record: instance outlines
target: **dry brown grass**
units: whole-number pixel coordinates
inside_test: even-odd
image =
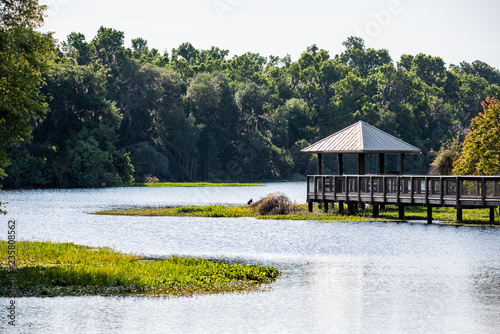
[[[299,205],[291,202],[289,198],[283,193],[278,192],[269,194],[255,202],[250,205],[254,210],[258,211],[259,215],[283,215],[300,211]]]

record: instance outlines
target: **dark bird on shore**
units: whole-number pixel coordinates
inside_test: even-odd
[[[250,199],[247,203],[247,205],[251,205],[253,203],[253,199]]]

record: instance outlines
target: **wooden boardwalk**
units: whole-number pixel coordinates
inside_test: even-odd
[[[490,222],[495,220],[495,208],[500,207],[500,176],[428,176],[406,175],[312,175],[307,177],[307,202],[311,212],[313,203],[321,203],[326,212],[330,203],[348,204],[349,211],[354,211],[355,205],[372,204],[374,216],[378,216],[379,205],[395,205],[399,207],[399,218],[404,219],[404,207],[421,205],[427,207],[427,221],[432,223],[432,207],[455,207],[457,211],[457,220],[462,221],[462,209],[473,208],[486,208],[490,210]]]

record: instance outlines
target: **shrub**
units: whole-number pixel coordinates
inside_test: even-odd
[[[145,179],[145,183],[157,183],[159,182],[159,178],[155,176],[152,176],[150,173]]]
[[[282,215],[298,211],[298,206],[296,203],[292,203],[288,197],[282,193],[278,192],[269,194],[255,202],[250,205],[253,208],[257,210],[260,215]]]

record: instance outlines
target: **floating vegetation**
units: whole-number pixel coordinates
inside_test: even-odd
[[[277,269],[256,265],[238,265],[199,259],[174,256],[163,260],[148,259],[120,253],[108,248],[94,248],[67,243],[35,242],[22,241],[16,243],[16,261],[15,280],[17,291],[15,296],[40,297],[48,297],[74,295],[152,295],[159,296],[166,295],[187,296],[187,295],[253,291],[260,289],[261,285],[273,282],[281,274]],[[11,296],[11,284],[8,273],[10,269],[8,265],[7,242],[0,240],[0,297]]]

